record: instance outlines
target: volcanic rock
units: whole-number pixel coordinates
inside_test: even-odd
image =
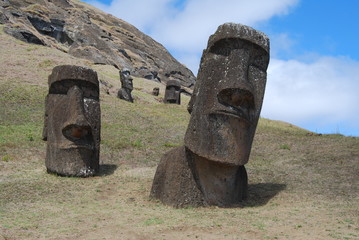
[[[170,79],[178,80],[185,87],[192,87],[195,82],[195,78],[192,72],[187,68],[176,60],[162,45],[140,31],[135,27],[128,23],[82,2],[74,0],[2,0],[0,3],[0,24],[4,24],[4,31],[18,39],[29,43],[38,44],[59,49],[76,57],[87,59],[97,64],[101,64],[112,65],[119,69],[128,68],[133,76],[166,83]]]

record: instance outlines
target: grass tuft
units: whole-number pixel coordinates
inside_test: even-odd
[[[237,208],[221,208],[215,207],[174,209],[148,197],[158,162],[165,152],[182,145],[190,116],[186,109],[189,97],[182,95],[182,105],[162,104],[165,86],[159,83],[134,77],[134,103],[129,103],[115,97],[120,86],[118,70],[111,66],[93,65],[86,60],[76,59],[60,51],[46,47],[31,45],[14,40],[3,32],[0,25],[0,52],[4,67],[0,80],[0,239],[67,239],[71,238],[88,239],[194,239],[291,239],[358,239],[359,179],[359,138],[330,135],[313,136],[306,130],[287,123],[260,118],[249,161],[246,167],[249,178],[249,198]],[[101,130],[100,175],[92,178],[68,178],[46,173],[44,164],[46,145],[41,139],[43,124],[44,100],[48,90],[47,79],[54,65],[71,64],[89,66],[96,70],[103,81],[101,85]],[[153,87],[160,87],[160,95],[154,98],[151,94]],[[85,4],[77,0],[75,4]]]

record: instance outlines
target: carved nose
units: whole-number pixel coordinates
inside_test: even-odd
[[[77,86],[73,86],[67,93],[68,99],[68,109],[67,107],[68,115],[67,113],[68,118],[63,127],[62,132],[65,137],[71,140],[83,139],[90,135],[91,135],[91,127],[89,123],[86,118],[85,114],[83,98],[83,93],[81,89]]]
[[[220,103],[227,108],[222,110],[224,111],[223,112],[229,113],[246,120],[251,123],[253,117],[254,103],[254,97],[251,91],[243,89],[233,88],[229,88],[221,91],[220,91],[218,95],[217,95],[219,103]]]

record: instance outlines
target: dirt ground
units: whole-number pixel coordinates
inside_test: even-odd
[[[182,144],[189,117],[186,108],[189,98],[183,95],[181,106],[166,105],[161,103],[162,92],[158,99],[149,94],[154,87],[159,86],[163,92],[164,85],[141,79],[134,79],[135,104],[119,101],[115,96],[119,83],[117,70],[108,66],[92,65],[84,60],[75,59],[60,51],[15,41],[0,30],[0,55],[6,68],[0,76],[0,240],[37,239],[175,239],[226,239],[230,240],[243,239],[359,239],[359,138],[336,135],[317,135],[283,122],[260,119],[249,162],[246,166],[249,177],[249,199],[236,208],[221,208],[215,207],[175,209],[148,198],[157,163],[163,154],[173,148]],[[44,100],[47,90],[47,76],[54,66],[65,63],[89,65],[99,73],[100,79],[109,84],[101,86],[102,133],[101,152],[101,170],[99,176],[88,178],[70,178],[47,174],[44,164],[46,143],[41,140],[43,121]],[[110,94],[105,93],[107,85],[111,88]]]
[[[118,165],[101,163],[101,176],[83,179],[73,178],[65,178],[47,174],[43,165],[44,151],[32,150],[20,154],[23,159],[0,163],[1,175],[0,179],[2,194],[0,215],[1,219],[0,235],[5,239],[358,239],[358,198],[329,197],[321,194],[312,194],[306,190],[297,189],[293,183],[270,182],[260,180],[274,177],[269,175],[254,176],[254,166],[248,166],[250,198],[238,208],[222,208],[214,207],[175,209],[148,198],[155,167],[132,167],[119,163]]]

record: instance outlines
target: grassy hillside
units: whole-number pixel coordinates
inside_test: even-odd
[[[149,200],[148,196],[156,166],[163,153],[182,144],[189,117],[186,108],[189,98],[182,95],[182,105],[166,105],[160,102],[164,92],[164,85],[142,79],[134,79],[134,89],[135,104],[116,99],[116,91],[120,87],[118,71],[111,66],[93,65],[87,61],[74,58],[58,50],[24,43],[16,40],[3,33],[0,25],[0,54],[1,58],[0,95],[0,239],[295,239],[359,239],[359,138],[337,135],[307,136],[308,131],[286,123],[261,118],[247,169],[249,176],[250,198],[239,208],[197,208],[175,209],[163,205],[159,202]],[[47,78],[53,67],[62,64],[72,64],[89,66],[97,71],[102,82],[101,97],[102,119],[101,169],[100,176],[85,179],[60,177],[47,174],[44,164],[46,143],[41,140],[45,96],[47,92]],[[155,86],[161,87],[161,95],[155,98],[150,93]]]

